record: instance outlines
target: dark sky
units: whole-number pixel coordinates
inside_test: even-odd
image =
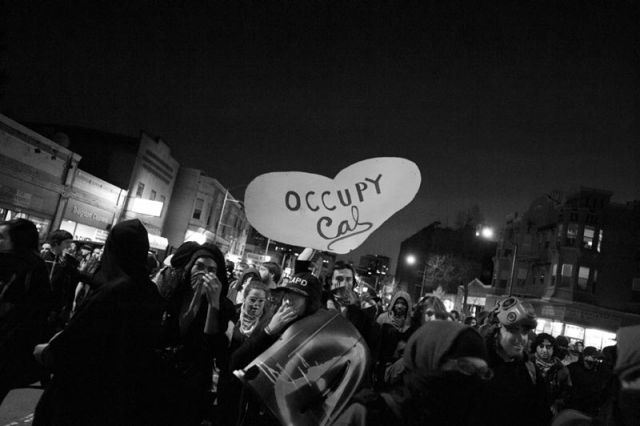
[[[396,256],[400,241],[436,219],[452,225],[457,212],[477,203],[489,222],[501,226],[507,213],[525,210],[534,197],[550,191],[584,185],[615,191],[614,200],[640,199],[639,101],[640,97],[640,15],[637,1],[447,1],[434,4],[427,1],[245,1],[64,2],[12,0],[2,14],[5,70],[8,74],[1,111],[19,121],[36,121],[85,126],[134,136],[142,129],[167,141],[182,164],[203,169],[229,187],[245,185],[255,176],[270,171],[299,170],[331,176],[354,162],[376,156],[401,156],[418,163],[424,180],[416,200],[377,231],[350,259],[369,252]]]

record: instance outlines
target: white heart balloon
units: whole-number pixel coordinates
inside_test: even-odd
[[[284,243],[342,254],[352,251],[365,241],[371,234],[395,213],[411,202],[419,190],[421,179],[421,174],[416,164],[403,158],[382,157],[360,161],[339,172],[334,179],[319,175],[302,172],[277,172],[260,175],[251,182],[245,191],[245,206],[247,218],[253,227],[265,236]]]

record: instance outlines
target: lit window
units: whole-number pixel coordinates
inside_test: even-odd
[[[585,330],[584,328],[576,325],[566,324],[565,326],[564,335],[572,339],[580,340],[584,340],[584,336]]]
[[[571,264],[564,264],[562,265],[561,276],[561,284],[563,287],[572,285],[571,284],[573,269],[573,265]]]
[[[603,238],[603,230],[600,230],[599,233],[597,247],[597,252],[601,252],[601,246]]]
[[[571,246],[575,245],[575,241],[577,237],[579,228],[579,225],[576,223],[569,223],[567,229],[567,245]]]
[[[586,290],[587,288],[588,281],[590,270],[590,268],[582,266],[579,267],[578,276],[578,287],[582,290]]]
[[[204,204],[204,200],[200,198],[196,199],[192,217],[193,219],[200,220]]]
[[[145,185],[144,183],[140,182],[139,182],[137,187],[136,194],[137,197],[142,197],[144,191]]]
[[[593,248],[593,242],[595,234],[595,228],[590,226],[585,226],[583,237],[583,248],[589,249]]]

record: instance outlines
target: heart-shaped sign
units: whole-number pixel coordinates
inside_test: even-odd
[[[302,172],[277,172],[260,175],[251,182],[245,191],[245,205],[247,218],[253,227],[265,236],[284,243],[342,254],[352,251],[365,241],[371,234],[395,213],[412,201],[420,187],[421,175],[416,164],[403,158],[383,157],[360,161],[339,172],[334,179],[319,175]]]

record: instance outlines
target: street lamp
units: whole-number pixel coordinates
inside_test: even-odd
[[[421,284],[420,295],[420,299],[423,297],[425,284],[426,275],[427,267],[427,263],[425,262],[424,268],[423,268],[421,276]],[[407,264],[412,266],[416,264],[417,262],[417,258],[413,255],[411,254],[406,256],[405,260]]]
[[[508,285],[507,289],[508,297],[512,295],[514,276],[516,267],[518,251],[518,243],[515,241],[511,243],[513,247],[513,252],[510,271]],[[493,229],[489,227],[484,226],[476,231],[476,236],[488,240],[492,240],[495,234]],[[466,297],[465,298],[465,306],[466,304]]]
[[[224,215],[227,202],[230,202],[238,204],[241,206],[244,204],[240,201],[234,199],[230,194],[229,189],[225,189],[225,195],[222,206],[219,219],[216,227],[214,236],[214,240],[217,245],[217,239],[220,231],[220,227],[223,226],[222,222]]]

